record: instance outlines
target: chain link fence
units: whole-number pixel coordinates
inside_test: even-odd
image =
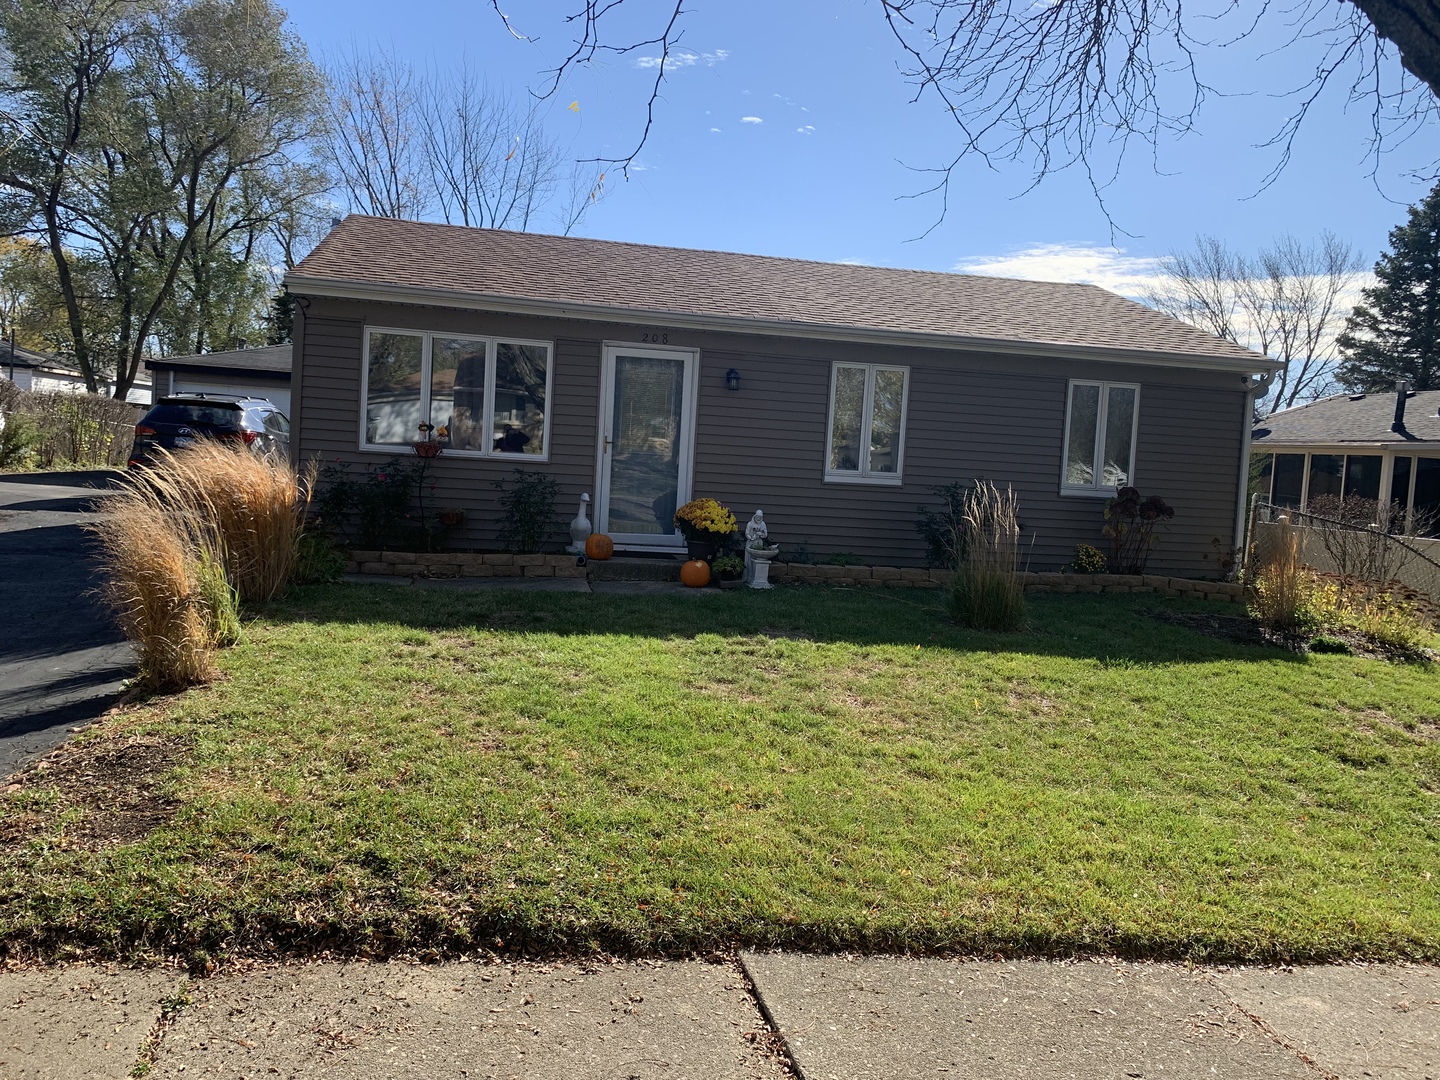
[[[1398,593],[1416,593],[1431,605],[1440,605],[1440,539],[1430,539],[1388,531],[1377,524],[1366,525],[1280,506],[1257,498],[1252,506],[1245,568],[1251,571],[1271,561],[1288,540],[1287,531],[1293,530],[1298,541],[1301,563],[1317,571],[1384,586]]]

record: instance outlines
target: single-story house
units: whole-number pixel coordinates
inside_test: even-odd
[[[185,393],[228,395],[267,399],[288,415],[291,407],[291,382],[292,348],[291,344],[284,344],[148,360],[145,367],[151,372],[155,388],[155,401],[164,396]]]
[[[447,428],[449,442],[434,468],[436,505],[465,510],[465,526],[448,539],[456,548],[494,546],[499,520],[496,485],[518,468],[548,472],[558,483],[557,544],[582,492],[594,492],[593,523],[623,550],[674,551],[684,547],[671,522],[675,506],[702,495],[720,499],[743,520],[761,508],[777,542],[818,556],[844,552],[872,564],[919,565],[926,553],[915,527],[918,505],[937,505],[934,486],[983,476],[1018,492],[1026,560],[1032,570],[1069,564],[1079,543],[1101,544],[1104,500],[1125,483],[1164,497],[1176,510],[1153,555],[1154,572],[1218,576],[1217,556],[1234,546],[1243,515],[1255,377],[1275,370],[1272,361],[1094,286],[836,264],[350,216],[285,278],[297,300],[292,391],[293,449],[299,458],[365,464],[408,453],[424,422]]]
[[[84,378],[75,362],[65,358],[43,353],[13,344],[8,340],[0,340],[0,376],[7,379],[23,390],[38,392],[60,391],[83,392],[87,390]],[[145,376],[138,376],[125,398],[130,404],[145,405],[151,402],[151,383]],[[108,395],[109,384],[102,381],[101,392]]]
[[[1427,534],[1440,535],[1440,391],[1412,391],[1402,383],[1393,393],[1337,395],[1275,413],[1257,424],[1252,434],[1258,493],[1275,504],[1308,510],[1317,497],[1328,495],[1390,501],[1405,515],[1406,522]]]

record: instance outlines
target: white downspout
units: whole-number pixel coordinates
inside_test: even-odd
[[[1245,534],[1248,513],[1248,496],[1254,417],[1253,403],[1258,393],[1268,388],[1274,378],[1275,372],[1264,373],[1258,381],[1248,381],[1244,404],[1235,522],[1232,548],[1236,554],[1236,573],[1240,567],[1239,556],[1246,539]]]

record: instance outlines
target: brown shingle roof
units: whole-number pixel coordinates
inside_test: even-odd
[[[769,328],[812,329],[815,338],[842,337],[848,332],[934,337],[939,345],[1010,343],[1055,347],[1058,353],[1106,350],[1261,372],[1272,364],[1265,358],[1098,287],[790,259],[412,222],[352,215],[339,224],[286,278],[296,293],[346,292],[346,286],[413,299],[493,300],[501,310],[506,300],[566,309],[576,316],[616,319],[632,311],[637,319],[664,317],[721,323],[763,334]]]

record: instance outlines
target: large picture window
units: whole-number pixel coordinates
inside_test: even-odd
[[[448,452],[465,455],[544,460],[548,456],[549,410],[553,350],[549,343],[368,327],[365,337],[365,354],[362,447],[390,451],[407,447],[422,435],[421,425],[426,422],[439,432]]]
[[[1113,493],[1116,488],[1133,484],[1139,389],[1138,385],[1102,382],[1072,381],[1070,385],[1065,432],[1065,452],[1062,477],[1062,491],[1071,494],[1104,495]]]
[[[908,368],[890,366],[837,363],[833,365],[829,417],[827,429],[825,478],[830,481],[893,484],[902,482],[903,447],[908,385]]]

